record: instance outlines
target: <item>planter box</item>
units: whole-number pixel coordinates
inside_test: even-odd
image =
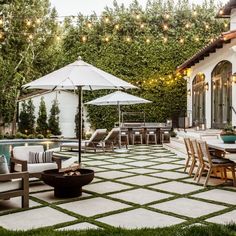
[[[236,135],[221,135],[221,137],[224,142],[224,143],[229,144],[234,144],[236,141]]]

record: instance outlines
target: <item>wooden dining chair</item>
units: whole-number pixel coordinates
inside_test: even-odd
[[[207,143],[204,141],[197,141],[197,143],[199,150],[199,155],[202,160],[203,160],[203,164],[200,169],[199,173],[198,182],[199,182],[201,177],[204,170],[207,170],[207,174],[206,179],[204,185],[204,187],[208,185],[207,184],[213,171],[218,168],[222,168],[224,171],[226,179],[227,179],[227,169],[230,169],[232,173],[233,181],[233,185],[236,186],[235,171],[235,163],[232,161],[225,158],[213,158],[210,153],[209,150]]]
[[[189,138],[184,138],[184,141],[187,153],[187,159],[185,165],[184,172],[186,172],[188,167],[190,168],[188,174],[191,176],[193,172],[194,167],[196,162],[193,151],[193,146],[192,148],[191,142]]]

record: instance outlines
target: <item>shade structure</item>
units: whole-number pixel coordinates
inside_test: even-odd
[[[120,128],[121,120],[121,111],[120,106],[123,105],[142,104],[147,103],[151,103],[151,101],[135,96],[121,91],[116,91],[116,92],[109,94],[86,103],[86,105],[96,105],[100,106],[105,105],[116,105],[118,106],[119,118],[119,126]],[[121,147],[121,134],[120,132],[119,139],[119,144]]]
[[[82,90],[89,90],[112,89],[127,89],[136,88],[135,86],[108,73],[85,62],[78,57],[78,60],[66,66],[27,84],[21,86],[26,89],[36,89],[59,90],[78,90],[78,103],[79,121],[79,125],[78,136],[79,134],[78,149],[79,163],[81,163],[81,152],[82,122],[82,110]]]

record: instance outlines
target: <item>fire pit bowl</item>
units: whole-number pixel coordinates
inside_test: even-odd
[[[94,176],[94,171],[89,169],[77,169],[80,173],[80,175],[73,175],[69,176],[69,175],[64,176],[65,172],[59,172],[58,169],[50,169],[52,170],[47,170],[42,173],[42,180],[47,184],[50,186],[54,187],[54,196],[60,198],[66,198],[77,197],[82,195],[82,186],[89,184],[93,180]]]

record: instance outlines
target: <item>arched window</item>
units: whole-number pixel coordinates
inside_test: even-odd
[[[193,108],[193,125],[195,126],[206,123],[205,122],[205,91],[204,87],[205,83],[205,75],[202,73],[198,73],[195,77],[192,84],[192,90]]]
[[[232,84],[231,80],[232,70],[232,64],[228,61],[223,61],[217,64],[217,65],[212,72],[212,128],[223,128],[227,123],[231,123],[232,121],[232,113],[231,109],[232,103]]]

